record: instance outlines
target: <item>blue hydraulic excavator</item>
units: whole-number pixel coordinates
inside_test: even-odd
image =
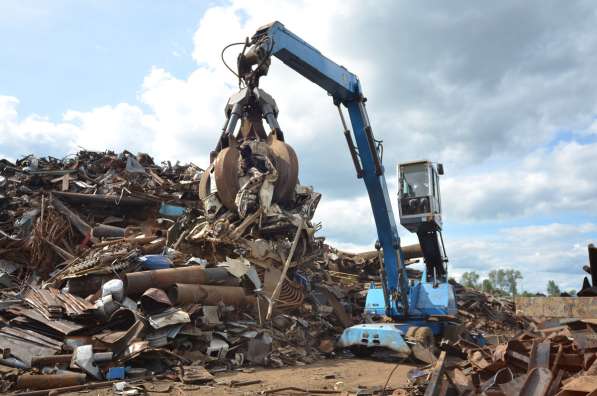
[[[339,113],[348,147],[358,177],[364,180],[372,208],[378,236],[376,247],[379,253],[381,284],[371,284],[366,298],[365,315],[369,322],[347,328],[340,337],[339,346],[349,348],[359,355],[365,355],[379,348],[386,348],[402,355],[417,355],[415,345],[431,348],[434,343],[434,337],[442,335],[446,323],[456,315],[456,304],[453,290],[447,279],[447,260],[441,235],[441,207],[438,175],[443,173],[443,166],[427,161],[421,161],[402,164],[398,167],[399,183],[398,204],[401,222],[408,230],[417,234],[425,264],[425,271],[420,279],[409,281],[385,178],[385,171],[381,157],[382,149],[381,142],[375,139],[367,113],[361,86],[357,76],[330,60],[313,47],[288,30],[279,21],[259,28],[251,38],[240,44],[244,46],[237,60],[237,71],[232,70],[238,77],[241,90],[231,97],[226,108],[227,117],[220,140],[212,156],[225,149],[239,119],[246,115],[247,107],[259,107],[259,117],[266,120],[275,139],[283,143],[284,137],[277,120],[277,107],[273,98],[259,88],[259,78],[267,74],[272,56],[277,58],[294,70],[322,88],[331,96]],[[293,151],[285,150],[287,162],[297,162]],[[347,109],[352,129],[352,135],[344,117],[342,106]],[[282,172],[287,176],[296,171],[289,169]]]

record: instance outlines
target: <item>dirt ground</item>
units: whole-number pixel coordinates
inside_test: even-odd
[[[310,365],[275,369],[257,369],[251,372],[225,372],[216,374],[216,385],[210,386],[186,385],[176,382],[162,380],[134,385],[141,386],[147,391],[147,395],[154,396],[175,395],[194,396],[206,394],[217,395],[257,395],[280,388],[293,387],[314,391],[319,390],[335,390],[355,393],[360,390],[373,390],[382,388],[392,370],[396,365],[398,361],[383,361],[349,358],[340,358],[331,360],[323,360]],[[398,388],[407,384],[407,372],[415,366],[409,363],[400,363],[391,378],[388,388]],[[102,388],[63,395],[107,396],[113,394],[111,388]],[[231,387],[230,383],[247,381],[260,380],[258,384],[248,385],[237,387]],[[296,395],[305,393],[290,390],[272,393],[276,395]]]

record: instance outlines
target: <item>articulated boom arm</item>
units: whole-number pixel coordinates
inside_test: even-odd
[[[319,51],[289,31],[278,21],[259,29],[252,38],[248,51],[239,56],[239,71],[244,70],[250,75],[252,65],[257,65],[257,82],[260,75],[266,75],[270,56],[275,56],[294,70],[327,91],[333,98],[340,112],[345,134],[358,177],[363,178],[369,195],[377,230],[379,243],[383,251],[383,269],[385,273],[386,307],[387,312],[391,304],[396,302],[397,294],[400,294],[401,306],[400,310],[405,318],[408,313],[408,283],[400,245],[400,241],[388,192],[383,168],[369,122],[359,81],[356,75],[322,55]],[[356,144],[356,149],[343,117],[339,103],[344,105],[348,111]]]

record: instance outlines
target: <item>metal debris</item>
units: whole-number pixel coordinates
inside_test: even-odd
[[[85,374],[77,373],[66,373],[62,374],[45,374],[41,375],[25,374],[19,376],[17,382],[17,388],[22,389],[38,390],[51,389],[84,384],[86,380]]]
[[[500,396],[517,395],[580,395],[588,394],[597,388],[593,366],[597,360],[597,322],[593,319],[581,320],[549,319],[545,317],[515,317],[513,304],[505,298],[497,298],[459,287],[457,297],[460,306],[470,308],[464,312],[465,328],[454,342],[445,340],[442,344],[443,354],[448,354],[449,363],[445,363],[445,375],[438,375],[438,365],[413,379],[410,394],[419,394],[421,384],[426,390],[426,394],[443,394],[451,388],[460,394],[473,395],[479,394]],[[549,298],[543,298],[547,303]]]
[[[140,376],[167,375],[186,384],[214,383],[211,374],[248,366],[276,367],[306,364],[337,355],[335,341],[344,328],[362,321],[363,291],[372,283],[379,283],[379,252],[346,253],[324,244],[324,238],[315,235],[320,226],[311,222],[321,195],[309,187],[298,184],[298,161],[289,145],[276,139],[270,142],[247,138],[260,133],[258,123],[246,122],[241,126],[242,138],[219,151],[206,171],[193,164],[155,163],[147,154],[82,152],[62,160],[28,156],[13,163],[0,161],[0,356],[2,364],[23,370],[2,380],[2,392],[18,389],[82,389],[96,386],[88,380],[118,379],[117,394],[141,393],[144,390],[129,383]],[[431,365],[411,375],[410,394],[443,394],[446,389],[456,389],[460,394],[525,395],[588,394],[597,388],[597,323],[592,306],[555,304],[550,299],[534,300],[543,307],[552,306],[551,315],[560,321],[537,318],[539,310],[518,300],[496,297],[455,284],[459,318],[450,318],[439,359],[429,349]],[[595,281],[595,248],[589,247],[590,263],[582,294],[590,294]],[[422,250],[418,245],[402,247],[407,265],[417,262]],[[305,392],[303,389],[270,389],[270,395],[284,391]],[[421,277],[421,272],[408,267],[408,277]],[[229,385],[230,387],[259,383],[259,379]],[[565,322],[563,316],[577,316],[585,319]],[[341,393],[340,391],[309,390],[312,393]],[[563,312],[553,316],[554,304]]]
[[[222,151],[206,171],[193,164],[156,163],[146,154],[82,151],[65,159],[26,157],[14,162],[0,161],[2,200],[0,211],[0,346],[6,353],[1,362],[28,369],[24,381],[30,373],[70,370],[89,378],[130,379],[141,366],[148,373],[171,373],[183,366],[181,381],[191,383],[198,369],[209,382],[209,371],[251,365],[281,366],[307,363],[334,354],[334,339],[347,324],[359,321],[362,284],[337,284],[338,277],[356,278],[363,269],[357,259],[344,275],[330,265],[334,254],[344,255],[324,244],[324,238],[314,236],[320,226],[311,222],[321,195],[309,187],[298,184],[298,163],[292,148],[282,141],[252,141],[250,137],[258,123],[243,126],[247,140]],[[47,374],[34,374],[34,381],[55,378]],[[57,383],[50,386],[63,387],[70,384]]]

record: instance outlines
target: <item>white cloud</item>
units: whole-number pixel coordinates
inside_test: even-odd
[[[368,196],[359,196],[354,198],[338,199],[331,199],[323,196],[314,217],[314,222],[321,222],[322,226],[321,235],[331,236],[330,242],[334,246],[347,251],[355,252],[374,249],[375,242],[378,238],[371,206]],[[399,225],[397,202],[393,199],[392,204],[394,216],[398,222],[397,226],[402,246],[418,243],[416,235],[407,231]]]
[[[370,230],[374,225],[372,210],[369,200],[367,196],[362,196],[351,199],[344,199],[333,200],[323,197],[318,207],[314,220],[319,221],[323,224],[324,233],[329,231],[335,234],[343,232],[350,231],[357,233],[363,230]]]
[[[62,121],[57,123],[35,114],[21,118],[18,112],[19,101],[12,97],[0,96],[0,153],[5,157],[13,159],[33,152],[61,157],[70,153],[78,151],[81,147],[86,149],[95,150],[115,149],[122,150],[128,147],[134,147],[140,151],[149,151],[153,148],[152,144],[155,132],[155,120],[153,116],[144,114],[139,107],[123,103],[113,106],[107,106],[99,107],[87,112],[82,112],[70,110],[65,113]]]
[[[594,181],[594,176],[597,172],[597,164],[594,160],[597,147],[597,143],[582,144],[573,141],[560,143],[552,149],[542,149],[531,153],[521,161],[513,162],[496,170],[484,169],[471,175],[458,175],[454,177],[447,177],[443,182],[443,190],[446,202],[445,209],[450,219],[457,221],[504,219],[541,214],[551,215],[571,211],[581,211],[593,215],[597,214],[597,185]]]
[[[76,127],[70,124],[56,124],[43,117],[35,115],[31,115],[22,120],[19,119],[18,110],[19,101],[17,98],[8,96],[0,96],[0,155],[12,159],[29,153],[32,148],[40,150],[46,149],[54,153],[61,153],[65,154],[65,148],[68,148],[68,144],[63,144],[75,133]]]
[[[0,120],[6,125],[11,122],[15,121],[17,117],[17,113],[16,108],[19,102],[19,101],[16,97],[6,96],[0,96]]]
[[[122,103],[115,106],[102,106],[87,112],[69,110],[63,115],[64,125],[73,129],[74,135],[70,143],[74,149],[75,145],[86,149],[101,150],[114,147],[121,150],[127,147],[137,147],[141,151],[147,151],[153,148],[151,144],[155,137],[155,117],[151,115],[146,115],[139,107],[130,105],[126,103]]]
[[[515,227],[501,229],[494,235],[472,235],[466,238],[451,238],[446,241],[452,269],[451,275],[458,279],[465,271],[475,271],[485,276],[491,270],[512,268],[520,270],[523,276],[520,288],[536,292],[544,292],[548,280],[555,280],[563,290],[580,289],[584,275],[582,268],[588,261],[587,245],[594,240],[597,223],[571,224],[553,223],[548,225]]]

